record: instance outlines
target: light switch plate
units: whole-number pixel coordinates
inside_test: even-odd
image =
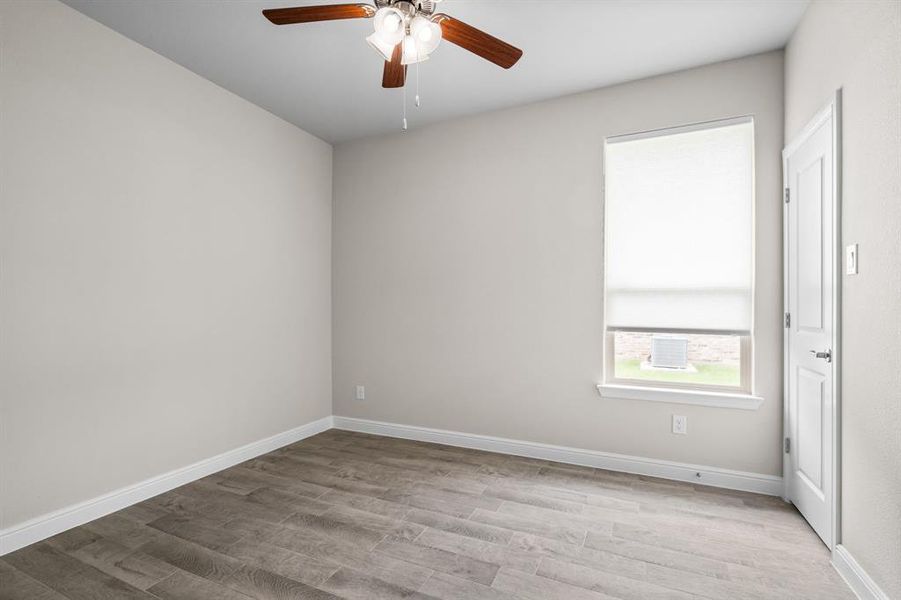
[[[846,275],[854,275],[858,274],[858,244],[851,244],[846,247]]]

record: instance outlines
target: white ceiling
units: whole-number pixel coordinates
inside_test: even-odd
[[[808,0],[444,0],[439,9],[525,50],[523,57],[509,72],[445,41],[420,68],[422,108],[413,109],[411,88],[415,85],[415,67],[410,67],[408,109],[410,127],[469,114],[540,100],[783,47],[800,19]],[[402,91],[381,88],[382,61],[364,40],[372,28],[370,19],[275,26],[260,15],[263,8],[338,3],[349,0],[142,0],[62,0],[74,8],[231,91],[331,143],[401,129]]]

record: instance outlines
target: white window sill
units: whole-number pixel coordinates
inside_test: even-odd
[[[684,389],[665,388],[610,384],[598,384],[597,388],[601,396],[605,398],[612,398],[686,404],[725,408],[749,410],[757,410],[763,402],[763,398],[754,395]]]

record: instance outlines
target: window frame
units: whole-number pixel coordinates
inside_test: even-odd
[[[669,401],[734,408],[757,409],[763,399],[753,395],[754,385],[754,342],[756,294],[755,276],[756,262],[756,125],[752,114],[706,121],[610,136],[604,139],[602,152],[603,226],[604,242],[602,246],[604,271],[602,291],[603,354],[602,381],[597,387],[602,396],[607,397]],[[629,328],[608,328],[606,315],[608,258],[607,253],[607,148],[609,144],[724,127],[751,122],[754,133],[752,140],[751,217],[751,257],[752,261],[751,294],[751,329],[748,333],[711,330],[695,330],[633,327]],[[615,378],[615,357],[614,338],[616,331],[655,333],[726,335],[738,335],[740,339],[740,385],[736,387],[696,383],[620,378]]]

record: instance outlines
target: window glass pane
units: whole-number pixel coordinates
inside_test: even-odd
[[[725,386],[741,387],[741,337],[736,335],[680,334],[617,331],[614,335],[614,375],[616,379]]]

